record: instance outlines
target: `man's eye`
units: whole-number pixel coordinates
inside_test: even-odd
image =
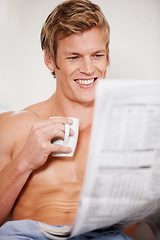
[[[71,60],[76,60],[80,57],[76,56],[73,56],[68,58]]]
[[[72,58],[73,60],[78,58],[78,56],[73,56]]]
[[[103,54],[95,54],[94,57],[96,58],[100,58],[104,56]]]

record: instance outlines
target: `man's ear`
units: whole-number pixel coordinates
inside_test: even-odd
[[[51,56],[50,53],[49,54],[47,50],[44,50],[44,60],[45,64],[50,71],[54,71],[55,67]]]
[[[108,61],[107,66],[109,66],[110,62],[110,53],[109,48],[108,46],[107,53],[107,63]]]

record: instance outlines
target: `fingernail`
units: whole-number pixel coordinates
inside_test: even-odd
[[[73,123],[72,119],[67,118],[69,119],[67,119],[68,124],[72,124]]]
[[[72,152],[72,148],[68,147],[67,146],[67,151],[70,152]]]
[[[74,134],[74,132],[71,128],[70,130],[70,135],[73,136]]]

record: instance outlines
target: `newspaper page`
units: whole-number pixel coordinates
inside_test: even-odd
[[[138,221],[145,220],[152,224],[153,230],[157,230],[158,238],[160,235],[160,141],[160,80],[99,80],[96,90],[95,104],[92,129],[86,170],[84,182],[76,218],[74,224],[68,228],[57,229],[41,224],[42,231],[48,238],[53,239],[67,238],[100,228],[124,228]]]
[[[73,227],[71,236],[73,236],[102,227],[118,226],[130,224],[143,219],[151,219],[156,222],[156,216],[160,216],[160,80],[100,80],[96,89],[96,100],[88,159],[85,178],[76,219]]]

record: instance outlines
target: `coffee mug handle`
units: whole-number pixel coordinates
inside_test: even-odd
[[[68,144],[69,138],[70,127],[69,124],[65,124],[65,135],[63,144],[64,146]]]

